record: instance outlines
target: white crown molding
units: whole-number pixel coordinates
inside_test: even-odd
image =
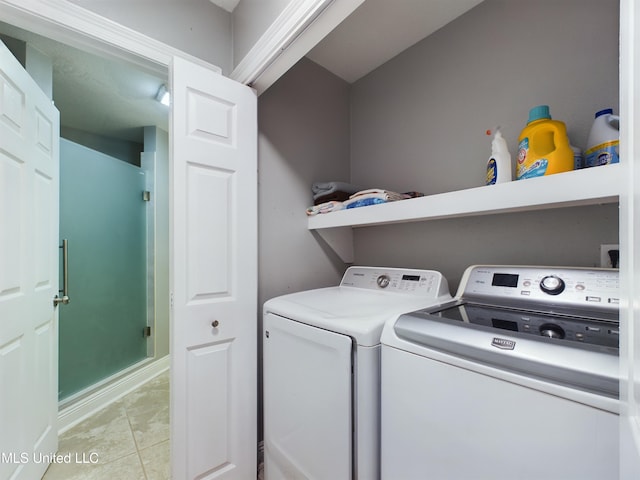
[[[104,54],[125,60],[153,73],[165,75],[174,56],[180,56],[194,63],[204,65],[221,74],[221,69],[172,47],[99,15],[82,7],[65,0],[0,0],[0,17],[5,22],[75,47],[97,54]]]
[[[283,74],[358,7],[365,0],[292,0],[231,73],[230,78],[253,87],[260,95]]]
[[[233,79],[245,84],[251,84],[279,53],[285,49],[288,44],[333,0],[292,0],[259,39],[230,75]]]

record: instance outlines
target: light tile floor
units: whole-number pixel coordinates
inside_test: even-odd
[[[100,480],[104,479],[133,480],[168,480],[170,475],[169,432],[169,372],[164,372],[116,402],[62,434],[59,440],[59,455],[71,454],[71,462],[52,463],[42,480]]]

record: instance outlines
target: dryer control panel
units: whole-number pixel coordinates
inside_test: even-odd
[[[401,293],[432,298],[437,298],[449,295],[448,283],[441,273],[429,270],[389,268],[379,267],[350,267],[344,275],[339,285],[372,290],[377,290],[396,294]]]
[[[472,266],[467,269],[461,283],[459,291],[465,298],[474,297],[489,298],[494,301],[506,300],[561,305],[572,307],[619,310],[619,272],[614,269],[600,269],[557,267],[513,266]]]

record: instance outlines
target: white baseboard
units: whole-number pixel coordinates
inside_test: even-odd
[[[101,409],[111,404],[163,372],[170,368],[170,356],[168,355],[156,360],[145,360],[127,370],[131,373],[120,373],[102,382],[104,386],[90,393],[74,395],[74,399],[65,400],[59,411],[58,418],[58,433],[61,434],[97,412]]]

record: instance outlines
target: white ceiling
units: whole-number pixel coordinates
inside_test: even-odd
[[[165,79],[141,71],[120,61],[105,59],[47,39],[0,22],[0,33],[28,42],[51,58],[53,63],[53,99],[61,114],[61,126],[142,143],[144,126],[156,126],[168,130],[168,108],[155,101],[156,92]],[[309,58],[349,82],[355,81],[480,2],[482,0],[367,0],[357,10],[308,54]],[[209,0],[231,12],[240,0]]]
[[[0,32],[15,39],[25,41],[51,59],[53,70],[53,95],[54,103],[60,111],[61,126],[120,139],[143,143],[143,126],[157,126],[168,132],[168,117],[169,109],[154,99],[161,84],[166,83],[166,79],[145,72],[122,61],[108,59],[85,52],[0,22]]]
[[[348,82],[353,83],[373,70],[483,1],[484,0],[365,0],[361,6],[306,56]],[[232,13],[241,0],[209,0],[214,4]]]
[[[224,9],[229,12],[233,12],[233,11],[238,4],[240,0],[210,0],[212,3]]]
[[[358,9],[335,29],[306,56],[348,82],[352,83],[432,33],[481,2],[483,0],[366,0]]]

